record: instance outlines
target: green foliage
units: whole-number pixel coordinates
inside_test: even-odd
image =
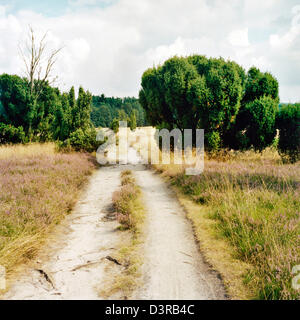
[[[5,143],[24,143],[25,141],[25,132],[24,132],[22,127],[19,127],[17,128],[11,125],[7,125],[2,123],[0,123],[0,144]]]
[[[245,104],[259,98],[263,96],[268,96],[277,101],[278,103],[278,81],[268,72],[264,73],[260,72],[258,68],[252,67],[248,71],[245,89],[245,93],[243,99],[243,103]]]
[[[121,121],[128,121],[128,117],[125,111],[126,110],[120,109],[122,110],[118,110],[118,120]]]
[[[1,101],[5,122],[8,124],[12,124],[16,127],[23,126],[24,130],[28,131],[30,121],[33,117],[33,112],[32,107],[33,103],[30,95],[30,91],[28,85],[28,81],[19,77],[15,75],[2,74],[0,77],[0,93]]]
[[[278,106],[277,102],[270,97],[265,96],[248,103],[245,108],[245,112],[248,120],[245,135],[248,141],[248,147],[253,146],[255,150],[261,151],[271,144],[274,140],[276,134],[275,123],[275,119],[276,113]]]
[[[195,55],[185,58],[174,57],[168,60],[161,66],[146,70],[142,77],[142,88],[139,95],[141,103],[145,110],[150,124],[158,126],[164,123],[168,123],[168,129],[178,128],[180,129],[189,128],[193,129],[200,128],[204,129],[208,133],[214,132],[213,137],[222,137],[224,131],[230,128],[239,110],[245,76],[242,68],[233,62],[221,59],[209,59],[204,56],[199,56]],[[208,147],[211,149],[220,145],[215,140],[207,139],[213,143]]]
[[[136,115],[135,116],[135,111],[132,111],[130,117],[129,121],[129,125],[131,130],[135,130],[137,126]]]
[[[253,67],[248,71],[245,86],[245,92],[241,103],[241,107],[235,121],[234,125],[224,134],[223,139],[224,146],[235,149],[245,150],[254,147],[255,150],[262,150],[266,147],[272,144],[276,133],[275,126],[275,115],[278,108],[278,103],[279,99],[278,94],[278,81],[269,73],[262,73],[256,68]]]
[[[114,118],[112,122],[111,121],[111,125],[110,128],[116,133],[118,132],[119,128],[119,119]]]
[[[75,108],[76,102],[75,95],[75,91],[74,86],[70,89],[68,97],[69,104],[72,110],[76,109]]]
[[[96,127],[109,127],[112,121],[112,117],[110,109],[107,105],[103,104],[98,107],[97,108],[93,107],[91,115],[91,120]]]
[[[216,151],[220,149],[221,145],[221,138],[219,132],[215,131],[213,131],[206,134],[205,135],[205,145],[206,145],[208,150],[212,151]]]
[[[90,151],[97,146],[96,139],[96,132],[90,120],[91,106],[92,97],[90,93],[84,91],[80,86],[77,100],[75,97],[75,91],[73,86],[69,93],[60,93],[59,89],[51,87],[47,82],[41,82],[36,84],[41,88],[38,95],[30,90],[30,85],[27,80],[14,75],[4,74],[0,76],[0,114],[1,136],[0,143],[10,143],[30,141],[38,141],[42,142],[49,141],[66,141],[65,143],[77,149]]]
[[[240,108],[240,102],[244,85],[245,72],[237,63],[230,61],[226,61],[221,58],[216,60],[212,58],[208,59],[202,56],[192,56],[188,58],[198,70],[200,77],[196,86],[198,94],[194,95],[195,99],[193,105],[197,105],[197,110],[200,114],[197,126],[202,128],[209,132],[212,131],[218,131],[221,137],[228,129],[230,129]]]
[[[75,130],[78,128],[83,128],[88,125],[90,124],[91,101],[92,99],[91,95],[89,92],[85,92],[81,86],[79,90],[78,98],[73,109],[73,129]]]
[[[150,124],[159,127],[163,126],[168,129],[178,128],[182,130],[186,128],[191,129],[201,128],[205,130],[205,145],[208,150],[216,150],[223,146],[236,149],[248,149],[252,147],[257,150],[262,150],[273,142],[275,134],[275,115],[279,100],[278,95],[278,81],[269,73],[262,73],[256,68],[251,68],[246,75],[244,69],[233,61],[226,61],[221,58],[216,59],[198,55],[193,55],[188,57],[174,57],[168,60],[161,66],[150,68],[143,73],[141,84],[142,88],[139,94],[140,102],[144,108]]]
[[[294,162],[300,160],[300,103],[292,105],[292,104],[285,105],[281,107],[277,114],[276,119],[276,126],[279,130],[279,134],[278,149],[283,158],[289,161]]]
[[[84,151],[91,152],[96,151],[100,143],[96,141],[96,133],[95,128],[91,127],[84,130],[80,128],[70,134],[70,138],[65,141],[62,145],[62,147],[69,146],[69,145],[76,151]]]
[[[142,126],[146,125],[145,117],[145,113],[138,100],[138,99],[129,97],[123,98],[106,97],[102,94],[101,96],[92,96],[92,105],[91,120],[95,127],[112,127],[112,123],[113,119],[118,119],[122,121],[129,121],[130,118],[133,111],[135,112],[137,126]]]

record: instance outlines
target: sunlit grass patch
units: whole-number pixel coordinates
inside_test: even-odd
[[[10,159],[17,158],[19,159],[24,157],[31,158],[44,155],[52,155],[56,153],[56,145],[53,143],[46,143],[42,144],[36,143],[31,143],[33,144],[22,145],[24,144],[14,145],[0,145],[0,160],[5,159]]]

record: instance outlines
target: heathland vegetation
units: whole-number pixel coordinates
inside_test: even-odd
[[[1,192],[0,199],[0,265],[5,266],[8,276],[20,264],[32,259],[40,248],[48,232],[66,216],[72,209],[79,195],[79,191],[96,166],[87,153],[71,153],[65,154],[56,152],[56,147],[54,143],[47,143],[41,144],[35,143],[26,145],[6,146],[0,146],[0,188]]]
[[[299,299],[299,292],[292,288],[292,268],[299,263],[300,251],[300,206],[299,202],[300,172],[299,162],[300,140],[300,104],[279,105],[278,82],[270,73],[263,73],[253,66],[247,73],[235,62],[208,58],[196,55],[184,58],[173,57],[160,66],[149,69],[143,74],[140,100],[150,124],[159,127],[190,129],[205,128],[205,168],[202,174],[195,176],[185,175],[185,166],[171,165],[154,165],[176,188],[180,199],[186,208],[189,217],[193,223],[196,236],[207,259],[221,274],[231,296],[239,298],[282,299]]]
[[[87,153],[59,153],[55,151],[95,151],[98,145],[95,127],[110,127],[117,132],[119,120],[127,121],[131,129],[148,124],[161,128],[174,129],[204,129],[206,157],[204,172],[197,176],[185,176],[184,166],[162,165],[155,166],[176,187],[183,202],[188,198],[189,204],[186,208],[207,259],[221,274],[232,297],[271,299],[298,299],[300,294],[291,287],[292,268],[299,263],[300,251],[299,161],[300,147],[300,104],[279,105],[279,83],[273,75],[253,67],[247,72],[235,62],[195,55],[188,57],[175,57],[168,60],[162,65],[149,69],[143,74],[139,99],[94,96],[80,87],[76,99],[74,87],[68,92],[62,92],[53,86],[48,79],[31,76],[24,78],[14,75],[0,74],[0,144],[18,144],[18,146],[0,146],[0,263],[10,272],[14,266],[34,256],[48,231],[71,210],[81,187],[95,166]],[[114,286],[131,288],[140,262],[136,254],[144,214],[141,206],[140,191],[130,173],[125,171],[122,175],[122,188],[114,194],[113,200],[119,222],[131,235],[128,242],[120,252],[120,259],[130,266]]]
[[[239,152],[241,151],[221,152],[210,156],[206,155],[204,172],[197,176],[186,176],[184,167],[176,165],[154,165],[155,169],[162,173],[179,192],[179,198],[183,203],[194,226],[196,235],[207,259],[221,274],[231,297],[240,298],[281,299],[299,299],[299,293],[292,288],[292,268],[299,263],[300,205],[299,201],[300,171],[299,163],[291,164],[283,164],[279,155],[275,149],[270,148],[260,153],[252,151]]]

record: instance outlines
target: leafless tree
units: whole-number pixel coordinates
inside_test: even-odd
[[[62,50],[62,47],[47,52],[46,48],[47,46],[47,31],[40,40],[37,40],[33,28],[29,26],[28,38],[25,42],[25,48],[19,45],[19,49],[20,55],[25,65],[25,72],[29,82],[30,86],[31,94],[34,94],[36,98],[40,95],[42,89],[42,85],[47,81],[52,85],[58,77],[53,77],[51,73],[56,62],[58,53]]]

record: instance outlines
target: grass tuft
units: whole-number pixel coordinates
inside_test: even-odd
[[[122,230],[120,246],[115,258],[122,264],[122,271],[118,270],[117,274],[113,279],[109,279],[104,290],[102,290],[101,295],[107,298],[118,292],[127,299],[132,293],[139,283],[141,274],[140,269],[142,262],[141,247],[143,243],[143,224],[145,217],[145,212],[143,203],[141,190],[136,184],[135,180],[130,170],[126,170],[121,173],[121,188],[113,194],[113,202],[117,215],[117,219],[121,226],[120,230]]]
[[[140,209],[141,209],[141,190],[136,184],[135,180],[131,172],[127,170],[121,173],[121,186],[120,190],[114,192],[112,200],[115,209],[117,213],[117,219],[124,229],[131,229],[134,233],[139,232],[140,226],[143,222],[144,216]]]

